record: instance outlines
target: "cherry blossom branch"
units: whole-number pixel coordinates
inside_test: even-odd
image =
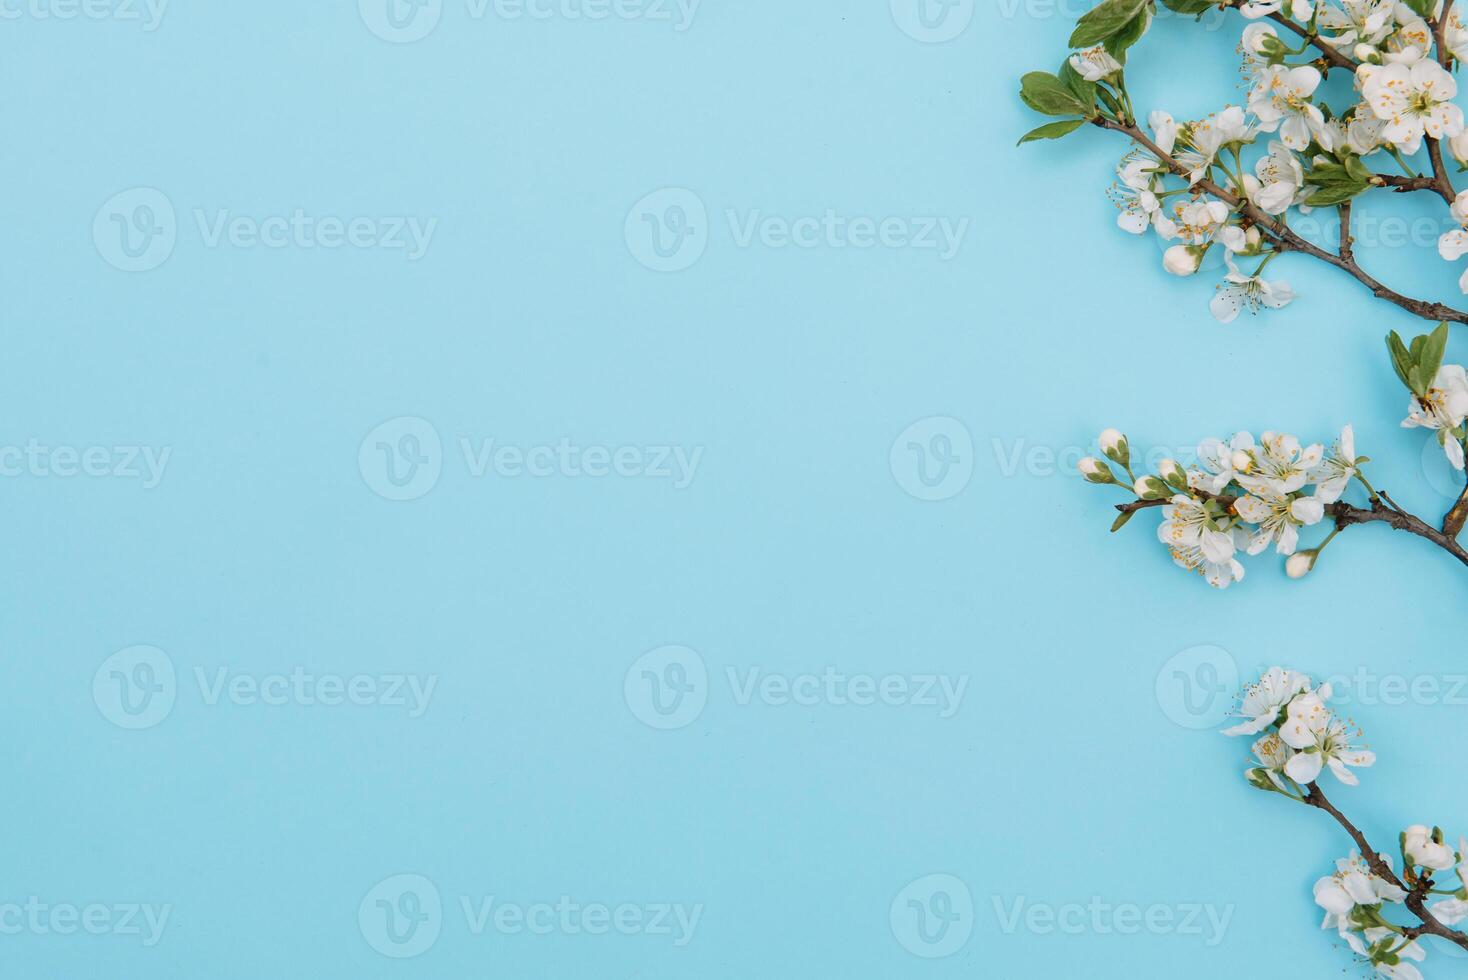
[[[1415,882],[1410,890],[1380,854],[1373,848],[1363,832],[1352,823],[1326,796],[1315,782],[1308,786],[1303,802],[1332,816],[1351,838],[1374,874],[1388,882],[1408,892],[1403,904],[1422,922],[1423,926],[1403,929],[1402,934],[1410,940],[1426,935],[1437,936],[1468,951],[1468,934],[1444,925],[1426,906],[1426,898],[1434,884],[1430,874],[1424,875]]]
[[[1369,508],[1359,508],[1338,500],[1328,510],[1338,530],[1371,523],[1384,523],[1395,529],[1423,538],[1449,553],[1468,567],[1468,551],[1452,536],[1396,506],[1387,493],[1380,493]],[[1114,506],[1120,514],[1131,514],[1142,510],[1170,505],[1170,499],[1138,500]],[[1231,495],[1215,495],[1199,489],[1192,489],[1191,494],[1206,500],[1215,500],[1228,511],[1236,513],[1233,509],[1238,497]],[[1468,515],[1468,489],[1458,506]]]
[[[1217,198],[1270,236],[1277,250],[1301,252],[1344,271],[1372,291],[1375,296],[1392,303],[1423,319],[1468,324],[1468,313],[1439,303],[1410,298],[1386,286],[1363,270],[1348,250],[1342,255],[1328,251],[1299,236],[1286,225],[1241,196],[1227,190],[1206,177],[1191,183],[1191,189]],[[1099,115],[1090,121],[1098,127],[1119,132],[1129,137],[1143,147],[1176,176],[1191,180],[1191,171],[1174,157],[1164,151],[1144,132],[1132,122],[1122,122]]]
[[[1433,177],[1399,178],[1383,175],[1389,185],[1401,190],[1430,190],[1438,194],[1450,205],[1455,201],[1456,193],[1444,162],[1440,141],[1431,137],[1425,137],[1433,169]],[[1341,68],[1354,73],[1360,66],[1359,62],[1343,54],[1340,50],[1326,42],[1316,33],[1296,23],[1283,13],[1276,11],[1268,16],[1269,20],[1284,26],[1316,48],[1322,56],[1322,75],[1327,74],[1331,68]],[[1432,23],[1439,61],[1445,69],[1450,69],[1453,57],[1447,46],[1445,36],[1454,0],[1447,0],[1440,14]],[[1250,0],[1230,0],[1227,6],[1233,9],[1241,7]]]
[[[1322,40],[1318,34],[1297,24],[1281,12],[1276,11],[1268,15],[1268,19],[1286,27],[1318,50],[1326,64],[1324,74],[1330,67],[1341,68],[1354,72],[1359,63]],[[1228,0],[1225,6],[1230,9],[1239,9],[1251,0]]]

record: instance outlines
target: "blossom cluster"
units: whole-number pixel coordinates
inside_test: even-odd
[[[1117,430],[1108,428],[1099,438],[1104,456],[1124,469],[1131,479],[1130,490],[1143,502],[1164,502],[1158,535],[1178,566],[1202,575],[1209,584],[1221,590],[1244,578],[1245,570],[1239,555],[1258,555],[1273,546],[1277,553],[1288,558],[1286,569],[1291,578],[1301,578],[1312,569],[1320,550],[1299,550],[1300,529],[1321,523],[1328,506],[1340,500],[1362,460],[1356,454],[1353,428],[1347,425],[1328,451],[1322,443],[1304,445],[1293,435],[1265,430],[1257,441],[1250,432],[1237,432],[1226,441],[1209,437],[1197,446],[1197,464],[1187,468],[1172,458],[1161,461],[1156,474],[1136,476],[1131,469],[1128,439]],[[1079,461],[1080,473],[1092,484],[1125,486],[1110,465],[1093,456]],[[1122,524],[1135,510],[1124,515]]]
[[[1252,762],[1244,777],[1254,787],[1308,803],[1308,789],[1327,767],[1341,783],[1354,786],[1360,781],[1350,769],[1373,766],[1376,755],[1354,744],[1362,734],[1329,709],[1333,691],[1327,682],[1316,687],[1306,674],[1273,666],[1243,692],[1238,712],[1239,723],[1225,730],[1224,735],[1254,737]],[[1421,980],[1422,974],[1414,964],[1426,959],[1426,951],[1417,938],[1383,915],[1384,906],[1404,903],[1410,895],[1397,876],[1391,855],[1372,855],[1378,867],[1355,852],[1337,861],[1335,872],[1316,881],[1312,895],[1325,914],[1323,928],[1333,930],[1381,976]],[[1460,839],[1456,849],[1445,843],[1442,829],[1413,824],[1398,836],[1405,880],[1422,894],[1447,895],[1426,908],[1442,926],[1453,926],[1468,918],[1468,840]],[[1434,887],[1433,876],[1457,869],[1453,888]]]
[[[1120,163],[1111,196],[1120,211],[1117,224],[1131,234],[1155,233],[1167,244],[1162,265],[1175,276],[1196,275],[1211,249],[1222,250],[1227,272],[1209,307],[1219,322],[1233,322],[1241,312],[1283,308],[1296,298],[1288,281],[1264,277],[1288,230],[1291,213],[1347,204],[1354,197],[1386,182],[1380,174],[1397,163],[1411,180],[1418,177],[1409,160],[1429,140],[1444,143],[1462,167],[1468,167],[1468,134],[1454,76],[1445,66],[1468,55],[1468,28],[1449,4],[1439,45],[1434,26],[1444,14],[1440,0],[1231,0],[1247,20],[1240,46],[1247,94],[1242,105],[1229,105],[1204,118],[1182,121],[1161,110],[1147,116],[1149,134]],[[1105,0],[1079,24],[1072,45],[1104,36],[1104,40],[1071,55],[1059,76],[1044,76],[1079,93],[1080,110],[1047,97],[1042,72],[1029,75],[1020,95],[1034,108],[1055,116],[1067,112],[1110,121],[1140,134],[1125,84],[1126,50],[1149,28],[1153,0]],[[1451,210],[1463,228],[1442,235],[1438,251],[1451,262],[1468,254],[1468,191]],[[1353,84],[1327,102],[1326,75],[1337,67],[1351,71]],[[1043,126],[1025,139],[1060,138],[1086,120]],[[1201,14],[1218,0],[1161,0],[1175,11]],[[1460,283],[1468,294],[1467,270]]]
[[[1129,441],[1118,429],[1106,429],[1098,439],[1105,460],[1088,455],[1077,464],[1082,475],[1090,484],[1119,486],[1135,495],[1135,503],[1121,506],[1122,514],[1113,527],[1117,531],[1142,509],[1158,506],[1164,516],[1157,533],[1178,566],[1199,573],[1211,585],[1222,590],[1245,577],[1239,554],[1257,555],[1271,547],[1285,558],[1288,576],[1301,579],[1313,569],[1323,550],[1340,531],[1340,524],[1315,548],[1300,550],[1300,531],[1324,521],[1330,507],[1339,503],[1353,480],[1360,482],[1375,506],[1381,499],[1361,469],[1370,459],[1357,454],[1353,427],[1347,424],[1328,449],[1323,443],[1302,444],[1294,435],[1265,430],[1258,438],[1244,430],[1225,439],[1207,438],[1197,446],[1195,464],[1186,467],[1174,459],[1162,459],[1155,473],[1134,473]],[[1410,394],[1404,427],[1433,430],[1451,466],[1465,471],[1465,444],[1468,440],[1468,371],[1461,365],[1444,363],[1449,328],[1445,324],[1407,343],[1393,331],[1386,340],[1393,367]],[[1126,472],[1124,481],[1111,464]]]

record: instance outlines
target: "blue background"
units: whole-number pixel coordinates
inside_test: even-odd
[[[1147,518],[1110,537],[1112,491],[1088,487],[1032,449],[1077,457],[1107,424],[1125,428],[1139,450],[1271,426],[1325,442],[1350,420],[1378,486],[1435,517],[1449,500],[1425,478],[1422,434],[1397,429],[1406,405],[1379,338],[1418,323],[1309,259],[1276,262],[1302,298],[1288,311],[1221,327],[1206,310],[1213,280],[1166,277],[1155,243],[1122,235],[1103,192],[1123,145],[1099,131],[1015,150],[1034,119],[1015,97],[1020,73],[1059,65],[1072,20],[1045,4],[980,3],[966,31],[938,45],[900,31],[887,5],[705,0],[686,32],[665,21],[473,18],[454,0],[422,41],[395,45],[373,35],[354,4],[173,2],[156,32],[117,19],[0,21],[5,99],[0,249],[7,354],[0,443],[172,447],[160,486],[123,478],[7,477],[3,623],[6,808],[0,902],[172,904],[159,945],[124,936],[0,935],[0,971],[12,977],[867,977],[1236,976],[1269,952],[1272,973],[1333,974],[1348,958],[1319,926],[1309,887],[1350,845],[1322,816],[1244,786],[1245,744],[1177,723],[1178,701],[1154,683],[1180,651],[1221,646],[1244,674],[1278,661],[1318,674],[1462,675],[1462,567],[1420,541],[1379,528],[1351,529],[1307,582],[1289,583],[1273,555],[1250,560],[1247,581],[1222,595],[1173,567]],[[1450,822],[1468,803],[1462,780],[1442,780],[1464,707],[1408,703],[1353,708],[1381,760],[1359,789],[1331,793],[1385,847],[1408,822]],[[703,447],[696,480],[470,477],[454,449],[459,436],[516,443]],[[695,937],[469,934],[457,897],[705,905]],[[205,247],[192,213],[289,214],[437,217],[429,252]],[[1213,33],[1164,19],[1133,57],[1136,104],[1193,117],[1234,99],[1238,20]],[[431,709],[206,704],[191,678],[224,667],[246,674],[436,674]],[[847,673],[969,676],[956,716],[917,706],[737,704],[724,670],[818,674],[830,665]],[[739,247],[724,212],[800,217],[830,210],[849,216],[970,219],[955,259],[918,248]],[[1003,932],[994,905],[1090,903],[1237,906],[1221,944],[1197,935]],[[446,905],[441,939],[419,958],[386,959],[364,939],[357,906],[378,881],[405,872],[433,880]],[[159,647],[178,668],[177,706],[156,728],[122,730],[93,701],[92,676],[111,654],[138,643]],[[629,666],[666,643],[696,649],[711,675],[707,706],[691,725],[663,732],[643,724],[622,693]],[[424,417],[444,438],[443,477],[420,500],[385,501],[358,469],[358,447],[379,422]],[[178,210],[177,248],[152,272],[119,272],[91,235],[99,207],[134,186],[161,189]],[[664,187],[689,188],[708,208],[706,253],[682,272],[651,272],[623,231],[632,204]],[[950,958],[914,957],[889,923],[889,906],[910,881],[953,874],[972,892],[971,939]],[[915,500],[888,455],[908,425],[937,416],[959,419],[972,439],[972,480],[944,501]],[[1363,256],[1385,279],[1451,299],[1458,271],[1422,248],[1382,248]],[[1361,212],[1436,215],[1431,201],[1376,195]]]

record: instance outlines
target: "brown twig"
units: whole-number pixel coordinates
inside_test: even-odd
[[[1386,174],[1376,174],[1372,182],[1400,193],[1423,191],[1430,191],[1434,193],[1440,193],[1439,186],[1436,176],[1421,176],[1411,177]]]
[[[1374,295],[1429,321],[1440,322],[1468,323],[1468,313],[1439,303],[1413,299],[1389,288],[1364,271],[1353,258],[1328,251],[1299,236],[1286,225],[1247,200],[1223,188],[1206,177],[1191,183],[1192,189],[1215,197],[1246,218],[1248,222],[1270,236],[1279,251],[1294,251],[1309,255],[1344,271],[1371,290]],[[1098,127],[1123,133],[1145,148],[1175,175],[1190,180],[1191,171],[1171,155],[1165,152],[1137,126],[1100,116],[1090,121]]]
[[[1139,499],[1128,503],[1115,505],[1115,509],[1120,513],[1127,514],[1147,509],[1171,505],[1171,499],[1147,500]],[[1216,500],[1228,511],[1239,498],[1231,495],[1217,495],[1193,488],[1189,493],[1204,500]]]
[[[1468,566],[1468,552],[1456,539],[1415,516],[1397,507],[1384,493],[1381,500],[1374,501],[1370,509],[1359,508],[1339,501],[1329,511],[1339,529],[1357,525],[1378,522],[1387,524],[1395,529],[1407,532],[1425,539],[1446,551],[1462,563]]]
[[[1445,515],[1442,528],[1443,535],[1455,540],[1460,535],[1468,521],[1468,484],[1451,510]]]
[[[1310,784],[1303,799],[1305,804],[1321,810],[1333,817],[1352,839],[1362,857],[1375,875],[1406,891],[1408,887],[1373,847],[1363,833],[1333,805],[1316,784]],[[1405,937],[1414,939],[1424,935],[1437,936],[1468,951],[1468,934],[1444,925],[1426,906],[1426,897],[1432,886],[1431,877],[1425,876],[1417,881],[1407,894],[1404,905],[1423,922],[1422,926],[1403,930]]]
[[[1432,23],[1432,28],[1436,43],[1439,63],[1446,69],[1451,69],[1453,57],[1446,44],[1446,32],[1452,12],[1455,0],[1445,0],[1443,7],[1438,16]]]
[[[1352,203],[1348,200],[1339,205],[1338,210],[1339,214],[1340,238],[1339,257],[1345,261],[1349,262],[1353,261],[1354,243],[1351,218],[1352,212]]]
[[[1450,206],[1456,201],[1457,193],[1449,176],[1445,163],[1440,141],[1428,135],[1425,139],[1433,169],[1432,189],[1442,197]]]

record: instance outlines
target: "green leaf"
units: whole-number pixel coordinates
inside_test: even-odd
[[[1442,323],[1427,337],[1418,360],[1418,365],[1424,378],[1429,385],[1434,381],[1443,362],[1448,340],[1448,327],[1446,323]]]
[[[1051,140],[1063,138],[1087,123],[1085,119],[1072,119],[1059,121],[1046,124],[1028,133],[1019,141],[1019,145],[1041,140]]]
[[[1312,207],[1327,207],[1342,204],[1361,194],[1368,188],[1366,184],[1334,183],[1333,184],[1319,185],[1319,189],[1305,202]]]
[[[1045,115],[1060,116],[1089,115],[1093,107],[1083,104],[1066,84],[1055,76],[1045,72],[1032,72],[1022,77],[1021,99],[1032,109]]]
[[[1430,18],[1435,12],[1436,0],[1405,0],[1407,6],[1424,19]]]
[[[1098,86],[1093,82],[1088,81],[1074,68],[1068,58],[1062,65],[1058,77],[1087,108],[1087,115],[1092,116],[1096,101]]]
[[[1152,0],[1103,0],[1102,3],[1081,17],[1069,43],[1072,48],[1087,48],[1103,42],[1124,30],[1150,4]]]
[[[1200,17],[1211,9],[1218,6],[1218,0],[1162,0],[1164,6],[1177,13],[1187,15],[1195,15]]]
[[[1104,48],[1121,63],[1125,64],[1127,50],[1141,39],[1146,33],[1152,22],[1152,10],[1149,4],[1117,33],[1105,40]]]
[[[1121,514],[1114,523],[1111,528],[1111,532],[1115,533],[1123,528],[1135,515],[1137,511],[1130,511]]]
[[[1365,166],[1360,157],[1354,154],[1347,153],[1343,161],[1346,172],[1358,181],[1369,184],[1374,174],[1369,168]]]
[[[1316,186],[1319,190],[1306,202],[1312,206],[1324,207],[1341,204],[1364,192],[1371,187],[1369,170],[1362,176],[1354,172],[1349,162],[1345,165],[1328,161],[1320,161],[1306,174],[1306,183]]]
[[[1387,337],[1387,343],[1395,372],[1404,385],[1411,390],[1412,386],[1409,374],[1412,364],[1411,356],[1400,336],[1393,330]]]

